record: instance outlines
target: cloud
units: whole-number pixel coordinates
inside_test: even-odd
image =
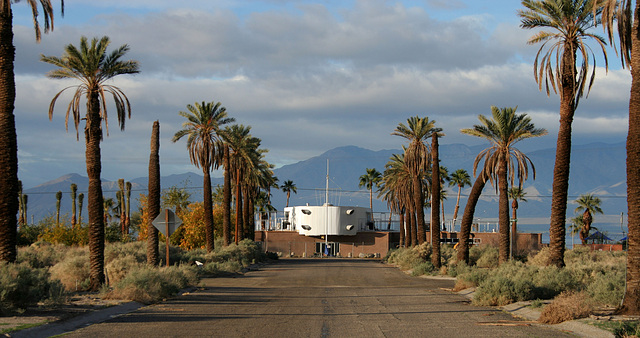
[[[533,77],[532,63],[537,47],[525,45],[529,34],[508,21],[496,24],[493,14],[484,13],[464,14],[450,20],[440,19],[425,8],[381,1],[356,1],[352,7],[342,4],[337,7],[315,2],[264,1],[252,11],[246,2],[201,8],[165,2],[141,2],[114,6],[119,9],[97,15],[85,23],[71,25],[61,24],[36,45],[31,26],[15,25],[17,89],[16,114],[20,154],[20,175],[35,175],[43,170],[38,158],[47,160],[47,172],[53,178],[69,172],[84,172],[84,141],[77,142],[74,129],[64,132],[64,115],[68,97],[60,97],[52,123],[47,119],[47,108],[52,97],[71,82],[47,79],[44,75],[51,67],[38,61],[40,54],[61,56],[65,44],[77,44],[81,35],[110,36],[113,48],[126,43],[132,48],[127,58],[140,60],[142,73],[134,76],[121,76],[112,82],[127,94],[134,108],[124,133],[113,128],[103,143],[103,176],[109,178],[146,176],[152,121],[159,120],[161,124],[161,156],[163,174],[201,171],[190,164],[184,142],[172,143],[170,139],[184,121],[177,113],[196,101],[221,101],[238,123],[252,126],[252,131],[270,151],[266,159],[279,165],[306,159],[338,146],[354,145],[375,150],[399,148],[403,141],[390,135],[396,126],[412,115],[429,116],[448,134],[440,143],[480,143],[458,132],[477,123],[477,114],[488,114],[490,106],[518,106],[518,112],[529,113],[537,126],[557,131],[559,98],[539,91]],[[599,70],[590,98],[582,100],[576,116],[574,134],[577,138],[597,132],[592,125],[609,126],[600,130],[602,134],[623,136],[630,82],[628,70]],[[550,134],[536,143],[553,146],[556,139]]]

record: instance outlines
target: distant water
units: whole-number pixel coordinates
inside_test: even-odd
[[[591,229],[595,228],[602,233],[613,240],[614,243],[618,241],[627,235],[627,220],[625,216],[623,219],[623,224],[621,229],[620,219],[620,215],[596,215]],[[518,218],[518,231],[525,233],[542,233],[542,242],[546,244],[550,243],[549,232],[549,226],[550,222],[549,218]],[[480,221],[481,231],[488,229],[489,232],[494,231],[498,231],[497,219],[489,219],[484,222]],[[567,228],[566,243],[566,248],[572,248],[574,244],[580,244],[581,242],[578,234],[571,236],[569,227]],[[593,229],[591,233],[595,231]]]

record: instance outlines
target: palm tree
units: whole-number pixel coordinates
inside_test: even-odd
[[[430,228],[432,248],[431,262],[435,268],[440,268],[441,264],[440,249],[440,214],[441,184],[441,180],[440,176],[441,168],[439,164],[439,150],[438,137],[443,136],[440,128],[435,128],[431,135],[432,140],[431,149],[431,157],[432,163],[431,176],[431,230]]]
[[[587,31],[599,23],[601,8],[595,5],[601,0],[523,0],[522,4],[527,9],[518,11],[518,15],[522,18],[521,27],[528,29],[546,29],[536,33],[528,40],[528,44],[542,43],[534,63],[534,77],[541,91],[544,82],[548,96],[550,92],[549,83],[555,93],[559,91],[560,99],[560,125],[558,134],[554,172],[550,228],[550,241],[551,255],[548,263],[560,267],[564,266],[565,234],[565,225],[569,178],[571,143],[571,127],[575,111],[586,88],[588,94],[594,81],[596,66],[595,54],[586,42],[589,38],[595,40],[602,50],[607,70],[608,64],[604,38]],[[581,66],[577,69],[578,53],[581,59]],[[590,73],[591,61],[593,65]]]
[[[223,240],[224,246],[228,246],[231,242],[231,238],[230,234],[231,228],[231,180],[230,155],[229,145],[225,142],[221,142],[223,151],[223,165],[224,167],[223,182]]]
[[[458,213],[461,193],[462,188],[466,186],[471,186],[471,179],[467,171],[463,169],[459,169],[450,175],[449,186],[457,186],[458,188],[456,203],[453,216],[453,225],[455,230],[455,221],[456,223]]]
[[[286,180],[280,188],[286,195],[287,199],[286,200],[286,207],[288,207],[291,192],[296,193],[297,193],[297,188],[295,184],[292,180]]]
[[[626,293],[619,313],[627,315],[640,315],[640,309],[640,53],[640,23],[638,19],[640,12],[640,2],[631,0],[603,0],[602,23],[608,35],[609,41],[613,43],[613,35],[619,35],[619,47],[622,65],[630,70],[632,78],[629,106],[629,121],[628,125],[626,174],[627,186],[628,225],[627,274]]]
[[[161,184],[160,179],[160,173],[159,150],[160,145],[159,138],[159,132],[160,130],[159,121],[155,120],[153,124],[150,145],[150,152],[148,173],[149,177],[148,182],[148,194],[147,203],[148,223],[146,224],[147,230],[147,264],[155,266],[159,265],[159,245],[158,230],[152,223],[160,213]]]
[[[70,88],[76,88],[72,99],[68,107],[65,125],[67,129],[70,113],[79,139],[79,125],[81,121],[85,121],[86,162],[87,172],[89,178],[88,197],[89,224],[90,274],[90,290],[98,290],[104,283],[104,243],[103,198],[101,183],[101,164],[100,143],[103,137],[102,121],[108,136],[108,119],[105,93],[111,93],[115,104],[119,128],[124,131],[126,116],[130,117],[131,109],[128,99],[121,89],[105,83],[119,75],[139,73],[139,65],[137,61],[131,60],[124,61],[120,59],[129,51],[128,45],[123,45],[109,54],[105,53],[111,40],[106,36],[100,39],[94,38],[89,45],[87,38],[82,36],[79,49],[70,44],[65,47],[64,55],[60,58],[52,56],[41,56],[41,61],[60,67],[51,71],[46,76],[56,79],[76,79],[82,84],[65,88],[53,97],[49,109],[49,118],[52,119],[56,101],[64,91]],[[81,98],[86,96],[86,116],[81,116]]]
[[[244,232],[244,220],[242,212],[242,183],[244,179],[244,174],[255,167],[259,160],[259,155],[258,150],[261,140],[250,135],[251,126],[233,125],[226,128],[221,135],[229,147],[229,167],[227,170],[231,171],[235,179],[236,198],[235,243],[238,244],[240,237]]]
[[[62,195],[62,191],[58,191],[55,196],[56,198],[56,224],[59,225],[60,223],[60,211]]]
[[[580,237],[582,244],[586,244],[586,239],[589,235],[590,229],[593,222],[593,214],[598,213],[602,214],[603,212],[600,206],[602,201],[596,196],[590,193],[581,195],[578,199],[574,200],[578,205],[575,210],[576,213],[582,212],[583,229],[580,232]]]
[[[528,164],[530,164],[535,178],[535,167],[529,158],[513,146],[518,142],[524,139],[546,135],[547,130],[536,128],[529,117],[525,114],[516,114],[516,108],[498,108],[492,105],[492,120],[482,115],[478,116],[481,124],[468,129],[461,129],[462,133],[486,139],[491,143],[491,147],[480,152],[474,162],[474,176],[478,166],[479,162],[484,159],[484,166],[482,171],[489,179],[499,194],[499,219],[500,237],[499,262],[504,264],[508,259],[510,242],[508,192],[508,183],[514,184],[516,175],[520,183],[528,178]]]
[[[112,219],[111,211],[114,211],[115,207],[115,203],[113,198],[104,198],[103,196],[103,222],[108,226]]]
[[[0,191],[3,191],[0,195],[0,231],[0,261],[15,262],[17,255],[17,221],[16,217],[19,208],[18,191],[18,162],[17,139],[14,111],[15,99],[15,80],[14,71],[15,49],[13,42],[13,21],[12,5],[19,1],[11,0],[0,0],[0,87],[2,91],[0,95],[0,164]],[[46,33],[54,28],[53,8],[50,0],[31,1],[27,1],[33,15],[36,41],[40,41],[41,35],[40,24],[38,20],[39,11],[38,4],[42,5],[42,11],[44,18],[44,32]],[[61,0],[62,15],[64,15],[64,2]]]
[[[389,209],[400,214],[400,246],[411,246],[413,237],[411,217],[404,217],[412,211],[412,203],[410,191],[411,189],[411,179],[409,171],[404,160],[404,154],[394,154],[385,165],[385,169],[383,175],[383,183],[379,193],[387,203],[389,205]],[[407,221],[406,228],[404,222]]]
[[[525,202],[527,201],[525,197],[526,193],[521,187],[511,187],[508,191],[508,195],[512,202],[511,207],[512,207],[511,230],[511,250],[510,254],[512,258],[515,253],[516,253],[517,249],[517,210],[519,206],[518,200]]]
[[[70,186],[71,190],[72,208],[72,219],[71,217],[72,228],[75,228],[77,221],[76,214],[76,210],[77,190],[77,184],[73,183]]]
[[[188,120],[182,124],[183,129],[175,133],[172,139],[175,142],[188,135],[187,142],[187,147],[192,164],[202,169],[204,176],[203,186],[204,206],[204,217],[207,251],[211,252],[214,248],[213,215],[210,172],[220,157],[220,149],[216,149],[216,144],[220,138],[219,134],[223,125],[234,121],[234,119],[227,116],[226,108],[221,106],[221,102],[202,102],[201,104],[196,102],[195,105],[187,105],[188,112],[180,111],[178,114]]]
[[[359,176],[359,187],[365,187],[369,190],[370,196],[370,209],[373,211],[372,203],[373,195],[372,196],[373,187],[379,188],[380,184],[382,180],[382,176],[380,172],[379,172],[374,168],[366,168],[366,174]]]
[[[435,121],[430,121],[428,117],[420,118],[417,116],[411,117],[407,120],[407,126],[401,123],[397,126],[392,135],[400,136],[408,140],[409,144],[405,151],[404,161],[410,170],[411,174],[413,189],[413,196],[414,210],[416,211],[417,225],[417,239],[419,244],[425,243],[426,238],[424,216],[424,197],[422,181],[429,167],[430,153],[429,149],[425,142],[433,134]]]

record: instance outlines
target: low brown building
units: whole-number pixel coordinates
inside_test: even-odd
[[[332,256],[341,257],[384,257],[389,250],[398,247],[399,239],[399,232],[375,231],[362,231],[353,236],[340,236],[328,235],[325,240],[325,236],[307,236],[301,235],[296,231],[276,230],[278,231],[256,231],[255,240],[261,243],[264,251],[276,252],[285,257],[307,257],[322,256],[326,253]],[[542,235],[533,233],[517,233],[516,238],[516,244],[517,252],[526,252],[538,250],[542,247]],[[491,232],[477,232],[472,234],[473,245],[493,245],[498,246],[499,240],[499,233]],[[458,242],[458,233],[441,232],[441,242],[453,245]],[[431,233],[427,232],[428,239]]]

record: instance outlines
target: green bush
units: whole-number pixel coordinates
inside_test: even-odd
[[[485,245],[482,249],[479,258],[477,259],[476,266],[484,268],[494,268],[498,266],[498,249],[493,246]]]
[[[242,264],[236,261],[232,260],[231,261],[221,262],[210,262],[205,264],[202,268],[203,273],[207,275],[214,276],[224,275],[232,273],[236,273],[241,272],[243,268]]]
[[[59,300],[63,296],[62,286],[59,282],[50,280],[49,275],[46,268],[32,268],[26,263],[10,263],[0,262],[0,313],[8,313],[25,309],[29,306],[35,305],[39,302],[45,301],[54,302]]]
[[[430,262],[423,262],[413,267],[412,274],[412,276],[418,276],[427,274],[431,274],[434,270],[434,265]]]
[[[598,273],[588,285],[585,291],[589,298],[597,305],[603,305],[616,307],[621,304],[625,291],[625,273],[624,270],[611,273],[606,274],[602,273]]]
[[[32,267],[37,268],[50,267],[62,260],[67,249],[66,245],[47,243],[49,242],[39,241],[28,246],[19,248],[17,258],[17,262],[27,262]]]
[[[474,305],[493,306],[500,306],[519,301],[532,299],[534,286],[532,282],[528,280],[518,279],[512,279],[502,275],[491,275],[477,288],[472,301]]]

